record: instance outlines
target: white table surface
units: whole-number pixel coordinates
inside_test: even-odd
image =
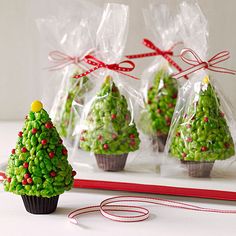
[[[69,222],[66,215],[71,211],[77,208],[98,204],[106,198],[117,195],[126,195],[131,193],[111,191],[92,190],[80,189],[75,189],[60,196],[58,207],[55,213],[48,215],[34,215],[30,214],[25,211],[21,197],[13,194],[4,192],[2,184],[0,184],[0,236],[14,236],[27,236],[48,235],[53,236],[78,234],[83,236],[102,235],[104,236],[109,235],[145,235],[176,236],[180,235],[203,236],[220,236],[224,235],[231,236],[236,236],[236,215],[196,212],[170,208],[147,204],[141,204],[150,210],[151,214],[149,219],[143,222],[133,223],[122,223],[114,222],[102,217],[99,213],[83,215],[79,219],[79,225],[74,225]],[[6,156],[14,146],[17,136],[16,123],[12,122],[0,122],[0,161],[5,160]],[[206,207],[225,209],[236,209],[236,202],[230,202],[201,199],[162,196],[166,198],[200,205]],[[158,195],[138,194],[134,194],[137,195],[154,197]]]

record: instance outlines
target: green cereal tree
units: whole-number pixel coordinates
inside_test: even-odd
[[[203,81],[200,85],[200,90],[198,95],[198,101],[192,101],[177,126],[173,137],[170,144],[170,151],[171,155],[185,162],[191,163],[208,162],[214,163],[215,160],[223,160],[235,155],[235,150],[233,140],[223,113],[220,109],[220,101],[213,87],[210,82],[208,77],[205,77]]]
[[[171,123],[172,118],[175,108],[178,91],[177,81],[165,69],[161,69],[161,70],[157,72],[154,79],[153,84],[148,90],[147,95],[146,107],[146,111],[141,115],[141,119],[139,123],[140,127],[143,131],[145,133],[152,136],[154,144],[157,142],[158,144],[159,151],[163,151],[166,141]]]
[[[61,139],[51,121],[47,112],[43,108],[42,103],[38,101],[34,101],[31,106],[31,110],[26,118],[23,129],[23,130],[17,134],[19,135],[15,149],[13,149],[8,162],[8,166],[6,171],[5,190],[16,194],[23,195],[49,198],[60,195],[66,190],[71,189],[73,182],[73,177],[76,173],[73,170],[67,159],[67,150],[63,144]]]
[[[128,105],[126,100],[124,96],[120,94],[118,89],[110,76],[107,76],[102,86],[96,97],[96,99],[91,106],[90,111],[85,122],[87,129],[83,130],[81,135],[80,142],[80,146],[83,150],[92,152],[96,154],[122,154],[132,152],[138,149],[140,141],[136,126],[131,119],[131,115],[128,109]]]

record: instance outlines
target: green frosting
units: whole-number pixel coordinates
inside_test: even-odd
[[[149,135],[168,135],[169,130],[176,103],[177,96],[178,92],[178,87],[177,82],[166,70],[162,69],[156,73],[153,83],[153,86],[148,89],[147,98],[146,109],[142,111],[139,122],[139,126],[143,132]]]
[[[47,197],[49,198],[61,194],[66,190],[70,190],[73,183],[73,175],[72,168],[67,159],[67,151],[62,142],[56,129],[52,124],[48,114],[45,110],[41,109],[39,112],[30,112],[27,117],[22,131],[18,135],[19,137],[15,148],[9,158],[8,165],[6,172],[7,179],[4,182],[5,190],[16,194],[41,197]]]
[[[128,105],[126,100],[124,96],[120,94],[120,93],[114,82],[112,81],[111,77],[106,77],[105,81],[102,86],[93,103],[90,111],[85,122],[87,129],[82,131],[80,141],[80,146],[83,150],[87,151],[91,151],[96,154],[122,154],[132,152],[138,149],[140,142],[139,135],[137,131],[136,126],[133,122],[131,118],[131,114],[128,109]]]
[[[199,92],[195,98],[199,96],[197,100],[190,102],[185,114],[181,118],[177,125],[172,138],[169,151],[171,155],[177,158],[189,161],[211,161],[227,159],[235,154],[235,150],[233,140],[224,116],[220,109],[220,101],[213,87],[210,83],[201,83]]]
[[[81,71],[76,71],[69,79],[69,83],[67,89],[68,91],[66,96],[65,101],[63,101],[59,100],[59,108],[55,117],[55,122],[54,123],[61,137],[68,138],[72,141],[73,141],[72,133],[78,120],[77,118],[78,116],[72,106],[72,102],[75,100],[78,104],[83,105],[84,101],[83,95],[88,91],[91,89],[91,84],[87,76],[77,79],[75,79],[74,76],[81,74]]]

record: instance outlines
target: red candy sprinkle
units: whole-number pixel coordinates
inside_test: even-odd
[[[22,137],[23,133],[21,130],[18,134],[19,137]]]
[[[73,169],[72,174],[73,177],[77,174],[76,171],[75,172]]]
[[[30,178],[30,174],[29,173],[25,173],[27,174],[24,174],[24,179],[26,179]]]
[[[201,147],[201,151],[204,151],[202,152],[207,151],[207,147],[206,146],[202,146],[204,147]]]
[[[15,154],[15,149],[12,149],[11,153],[14,154]]]
[[[85,141],[85,139],[86,138],[82,137],[81,136],[80,141]]]
[[[115,139],[117,138],[117,135],[116,134],[112,134],[112,138]]]
[[[191,128],[191,124],[186,124],[186,128]]]
[[[23,148],[22,146],[21,151],[23,153],[27,152],[27,150],[24,146]]]
[[[135,140],[131,140],[130,144],[131,146],[135,146],[136,144]]]
[[[47,144],[47,140],[45,139],[44,138],[41,142],[42,145],[46,145]]]
[[[188,137],[186,141],[188,142],[192,142],[193,141],[191,137]]]
[[[204,122],[208,122],[208,117],[204,117]]]
[[[28,184],[32,184],[33,181],[32,178],[27,178],[27,182]]]
[[[98,135],[98,139],[97,137],[98,140],[102,140],[103,136],[102,138],[102,135]]]
[[[33,133],[31,134],[36,134],[37,133],[37,129],[35,128],[33,128],[31,132]]]
[[[152,103],[149,99],[148,102],[149,105]]]
[[[182,157],[184,158],[188,155],[186,153],[182,153]]]
[[[56,172],[55,171],[51,171],[50,174],[51,177],[55,177],[56,176]]]
[[[160,113],[162,112],[161,109],[157,109],[157,113],[161,114]]]
[[[25,179],[22,180],[22,185],[27,185],[27,180]]]
[[[166,122],[171,121],[170,117],[165,117],[165,120],[168,121]]]
[[[104,144],[103,146],[104,150],[110,149],[109,148],[108,144]]]
[[[177,132],[176,135],[176,137],[180,137],[180,132]]]
[[[27,169],[29,165],[29,163],[25,162],[23,163],[23,167]]]
[[[129,114],[126,114],[125,119],[127,120],[131,119],[130,118]]]
[[[173,108],[174,106],[174,104],[173,103],[169,103],[168,106],[169,108]]]
[[[224,117],[225,113],[224,115],[224,112],[220,112],[220,116],[223,117]]]
[[[52,159],[55,155],[55,153],[53,152],[49,152],[49,157]]]
[[[51,122],[47,122],[45,125],[46,128],[49,129],[53,127],[52,123]]]
[[[229,148],[230,146],[230,144],[228,143],[226,143],[224,144],[225,148]]]
[[[177,93],[173,95],[172,98],[175,99],[177,98]]]
[[[11,178],[9,176],[7,179],[8,184],[9,183],[11,182]]]
[[[131,134],[128,136],[132,139],[136,138],[135,137],[135,135],[133,134]]]
[[[112,114],[111,117],[112,119],[116,119],[116,114]]]
[[[67,155],[68,153],[67,149],[63,148],[65,149],[62,149],[62,153],[63,155]]]

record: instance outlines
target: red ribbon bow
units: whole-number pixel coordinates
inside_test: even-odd
[[[91,55],[88,55],[84,57],[84,61],[89,64],[94,66],[93,68],[79,75],[75,75],[74,78],[80,78],[85,76],[97,70],[97,69],[104,68],[115,71],[124,75],[138,80],[139,79],[135,77],[127,74],[123,72],[128,72],[132,71],[135,67],[135,65],[132,61],[128,60],[122,61],[121,62],[117,64],[118,63],[111,64],[107,64],[101,61],[95,57]],[[127,64],[131,66],[131,67],[120,66],[123,64]]]
[[[197,54],[196,52],[191,49],[187,48],[183,49],[180,55],[181,59],[188,64],[192,66],[189,68],[179,73],[174,74],[173,77],[177,78],[177,79],[183,76],[185,76],[195,72],[198,70],[203,69],[208,69],[208,70],[217,72],[222,73],[231,74],[235,75],[236,71],[222,67],[216,66],[218,64],[229,59],[230,55],[229,51],[222,51],[218,53],[212,57],[207,61],[203,61]],[[186,54],[191,54],[189,55],[193,57],[193,60],[188,57],[186,57]]]
[[[145,38],[144,40],[143,38],[143,44],[147,47],[153,50],[154,52],[145,53],[139,54],[129,55],[125,56],[130,59],[134,59],[146,57],[155,56],[161,56],[165,58],[168,62],[180,72],[184,71],[181,68],[170,56],[172,56],[174,55],[173,50],[173,48],[177,45],[181,43],[179,42],[173,45],[170,49],[166,50],[162,50],[156,46],[155,47],[154,43],[149,40]],[[186,75],[185,77],[187,79],[188,79]]]

